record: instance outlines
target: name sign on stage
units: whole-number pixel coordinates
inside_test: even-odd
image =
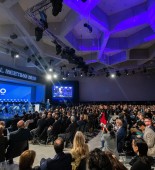
[[[27,80],[32,81],[38,81],[38,76],[33,75],[20,71],[19,71],[15,69],[10,68],[5,66],[0,65],[0,74],[3,75],[13,77]]]

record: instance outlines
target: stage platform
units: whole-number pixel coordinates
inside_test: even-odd
[[[0,120],[4,120],[5,121],[13,119],[14,115],[15,114],[5,113],[0,113]],[[17,115],[22,116],[24,115],[21,113]]]

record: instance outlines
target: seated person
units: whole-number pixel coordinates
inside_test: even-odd
[[[5,155],[6,149],[8,145],[8,143],[7,136],[6,138],[3,134],[4,127],[1,125],[0,126],[0,162],[6,161],[5,160]]]
[[[147,156],[148,148],[148,147],[145,141],[144,140],[139,138],[140,139],[134,139],[132,142],[132,146],[134,151],[137,155],[137,157],[129,163],[131,164],[129,165],[132,165],[131,170],[141,170],[139,169],[151,170],[151,167],[152,161],[151,157],[149,157]]]
[[[58,136],[63,138],[66,142],[65,148],[66,146],[67,148],[69,141],[73,142],[74,137],[78,126],[76,122],[75,116],[71,116],[71,123],[68,128],[67,128],[65,132],[67,133],[63,134],[59,134]]]
[[[57,138],[54,142],[54,149],[56,153],[56,154],[53,159],[49,158],[48,159],[42,158],[42,159],[40,163],[40,166],[41,170],[72,170],[71,164],[72,160],[72,158],[71,154],[67,154],[63,152],[64,146],[64,142],[62,138]]]
[[[94,150],[90,152],[89,156],[88,165],[89,170],[112,170],[113,167],[109,159],[105,153],[99,149],[97,148],[94,149]]]
[[[74,138],[73,145],[73,149],[72,147],[71,152],[72,157],[74,160],[72,163],[72,170],[85,170],[86,168],[86,162],[89,154],[89,150],[88,146],[85,142],[85,138],[82,132],[78,131],[77,131]],[[84,163],[83,162],[83,166],[81,165],[82,163],[82,159]]]
[[[32,168],[36,155],[36,152],[32,150],[28,150],[24,151],[20,156],[19,161],[19,170],[38,170],[41,168],[37,167]]]

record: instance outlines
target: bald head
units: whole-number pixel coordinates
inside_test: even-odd
[[[25,127],[24,122],[25,121],[22,120],[18,121],[17,126],[19,128],[24,128]]]
[[[60,138],[57,138],[54,142],[54,148],[56,153],[60,153],[63,152],[64,146],[64,140],[63,139],[59,137]]]

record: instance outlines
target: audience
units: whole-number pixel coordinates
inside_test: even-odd
[[[137,156],[133,161],[132,159],[132,163],[129,163],[132,165],[131,170],[138,170],[142,169],[147,170],[151,170],[151,161],[152,161],[150,157],[147,156],[148,148],[148,147],[145,141],[141,139],[135,139],[134,141],[133,139],[132,146],[134,151],[137,155]]]
[[[43,170],[48,169],[61,169],[61,168],[82,170],[86,169],[86,164],[89,152],[88,146],[85,142],[84,133],[89,141],[96,133],[96,128],[101,129],[100,123],[104,124],[102,139],[102,151],[91,152],[95,155],[97,153],[100,155],[89,158],[88,164],[94,161],[96,164],[90,164],[93,169],[105,169],[110,168],[109,161],[112,166],[112,170],[123,169],[127,169],[116,159],[119,157],[118,152],[121,154],[132,155],[133,157],[136,153],[137,160],[133,160],[135,164],[132,168],[137,165],[136,161],[138,160],[142,161],[144,157],[148,160],[151,160],[149,156],[155,157],[155,134],[154,130],[155,124],[155,105],[129,105],[125,104],[109,105],[83,105],[68,107],[52,107],[47,113],[47,111],[40,113],[36,112],[27,114],[26,112],[21,118],[17,114],[11,122],[11,123],[6,122],[6,129],[4,121],[0,121],[0,161],[5,161],[5,151],[6,153],[6,160],[9,160],[9,164],[13,162],[12,158],[20,155],[23,151],[28,149],[28,140],[35,139],[39,143],[47,143],[53,141],[56,155],[53,159],[49,158],[46,160],[42,158],[41,167]],[[135,141],[135,147],[134,149],[132,139],[137,140],[137,138],[143,138],[145,144],[148,148],[147,155],[143,156],[135,148],[139,148]],[[64,141],[60,138],[57,139],[58,136],[62,137],[66,142],[66,148],[70,141],[73,145],[71,150],[71,154],[65,154],[63,151],[64,145]],[[34,159],[29,167],[31,170]],[[143,162],[150,166],[149,161]],[[104,118],[101,122],[100,114]],[[35,155],[32,153],[27,153],[27,155]],[[106,164],[108,166],[99,167]],[[6,150],[6,148],[9,142],[9,146]],[[99,161],[97,166],[96,161]],[[7,143],[7,137],[9,140]],[[33,159],[36,156],[32,156]],[[99,160],[105,160],[102,162]],[[67,164],[64,163],[66,160]]]
[[[64,142],[62,138],[59,138],[54,141],[54,149],[56,153],[56,154],[52,160],[51,158],[45,159],[43,157],[40,163],[40,166],[41,170],[72,170],[71,164],[72,160],[72,158],[71,154],[67,154],[63,152],[64,146]]]
[[[77,131],[74,138],[73,145],[73,149],[72,147],[71,152],[72,157],[74,160],[72,163],[72,170],[85,170],[86,168],[86,162],[88,157],[89,151],[88,145],[85,142],[85,138],[82,132],[78,131]]]
[[[149,156],[153,156],[154,158],[155,154],[155,133],[151,128],[147,127],[146,126],[144,122],[139,121],[137,124],[139,128],[143,133],[143,138],[146,143],[148,147],[148,151],[147,155]]]
[[[28,150],[24,151],[20,156],[19,161],[19,170],[41,170],[39,169],[41,168],[37,167],[32,168],[36,155],[36,152],[32,150]]]
[[[1,125],[0,126],[0,162],[6,161],[5,160],[5,155],[6,149],[8,145],[8,143],[7,136],[6,138],[3,134],[4,127]]]

